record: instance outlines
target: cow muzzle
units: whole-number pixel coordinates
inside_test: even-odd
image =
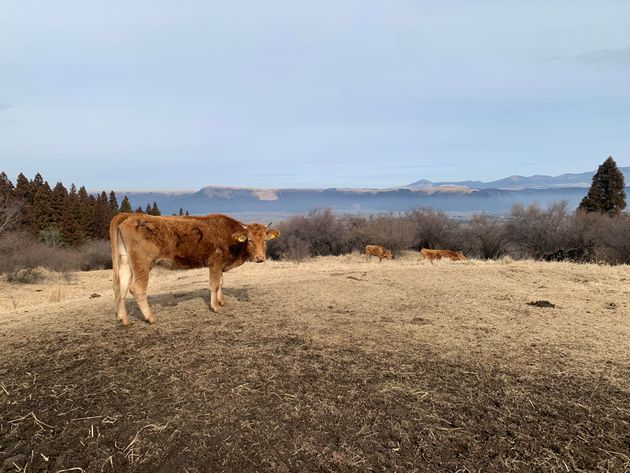
[[[265,256],[256,255],[254,258],[254,261],[257,263],[263,263],[265,260]]]

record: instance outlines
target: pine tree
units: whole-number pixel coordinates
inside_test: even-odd
[[[57,183],[52,191],[51,203],[52,211],[52,216],[53,224],[59,228],[61,222],[61,218],[68,196],[68,192],[64,185],[60,182]]]
[[[119,209],[121,213],[124,212],[130,213],[132,212],[132,208],[129,200],[127,196],[124,196]]]
[[[183,216],[184,214],[183,208],[180,208],[179,211],[179,216]]]
[[[117,215],[120,211],[117,200],[115,192],[112,190],[109,195],[109,204],[111,211],[112,216],[113,216]]]
[[[152,209],[150,205],[151,204],[147,204],[146,208],[144,212],[145,213],[149,215],[153,215],[152,213]]]
[[[33,194],[34,195],[36,191],[40,188],[44,186],[44,181],[42,175],[39,173],[37,173],[34,178],[30,183]]]
[[[135,213],[144,213],[144,212],[140,206],[135,210]]]
[[[91,233],[94,238],[99,239],[107,239],[109,234],[109,225],[112,218],[112,214],[111,209],[106,192],[103,191],[95,200],[92,224],[91,227]]]
[[[154,200],[151,210],[151,215],[157,216],[161,216],[161,212],[158,207],[156,202]]]
[[[94,197],[88,194],[85,187],[81,186],[78,193],[79,211],[79,222],[81,226],[84,238],[90,239],[95,237],[92,233],[91,222],[92,224],[95,201]]]
[[[626,199],[624,177],[611,155],[599,167],[593,178],[591,187],[588,193],[581,202],[578,209],[588,212],[594,212],[603,213],[613,216],[618,215],[626,206]]]
[[[188,216],[190,215],[188,210],[186,210],[185,215]]]
[[[20,218],[17,226],[21,229],[34,235],[38,234],[38,229],[33,210],[34,192],[30,182],[24,174],[20,173],[17,178],[14,193],[15,198],[22,203],[22,209]]]
[[[81,223],[81,203],[77,193],[76,186],[72,184],[65,203],[61,218],[60,231],[62,239],[68,246],[78,246],[84,241],[85,237],[83,227]]]
[[[15,193],[16,197],[22,200],[26,204],[32,205],[34,196],[34,192],[32,188],[31,184],[24,174],[20,173],[16,180]]]
[[[46,181],[42,184],[37,183],[34,197],[33,210],[34,219],[40,232],[53,226],[55,222],[54,211],[52,205],[52,190]]]
[[[13,184],[5,172],[1,172],[0,175],[0,197],[6,197],[4,198],[14,199],[14,194],[15,188]]]

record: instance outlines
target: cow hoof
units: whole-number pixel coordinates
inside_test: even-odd
[[[216,306],[211,306],[211,311],[215,313],[218,313],[220,310],[220,306],[218,305]]]
[[[121,319],[120,321],[121,325],[127,327],[125,326],[129,326],[129,320],[125,319]]]
[[[156,318],[154,317],[150,317],[152,318],[146,318],[145,321],[150,324],[154,324],[156,322]]]

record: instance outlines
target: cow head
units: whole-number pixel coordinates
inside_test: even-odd
[[[240,243],[246,243],[250,260],[260,263],[264,262],[266,258],[266,244],[268,240],[272,240],[276,238],[280,235],[280,232],[274,229],[270,229],[271,222],[266,226],[262,224],[254,223],[253,224],[243,225],[243,229],[232,234],[233,239]]]
[[[391,251],[390,250],[386,250],[385,254],[386,258],[392,260],[390,259],[394,259],[394,257]]]
[[[457,254],[456,259],[459,260],[466,260],[466,258],[462,251],[458,251]]]

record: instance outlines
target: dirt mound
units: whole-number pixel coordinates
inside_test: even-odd
[[[556,305],[546,300],[538,300],[536,301],[528,302],[527,305],[544,308],[554,308],[557,306]]]

